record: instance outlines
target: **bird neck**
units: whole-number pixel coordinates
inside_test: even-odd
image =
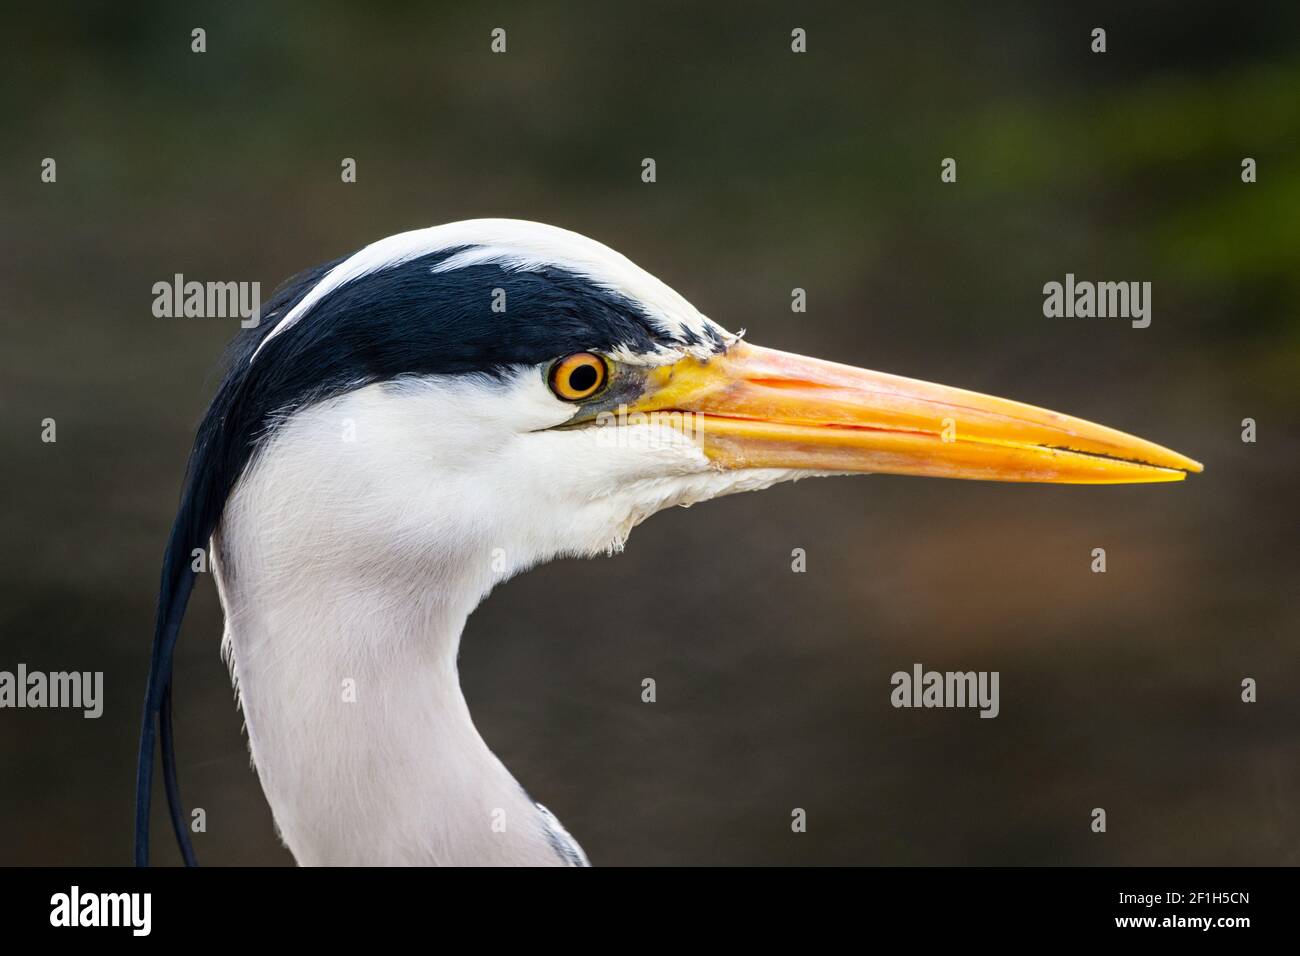
[[[477,732],[459,684],[456,660],[462,626],[485,590],[480,583],[444,575],[438,588],[391,567],[357,569],[342,565],[287,572],[262,549],[252,549],[236,518],[214,544],[220,592],[227,619],[225,645],[244,711],[252,756],[284,842],[302,865],[551,864],[562,862],[550,816],[535,805]]]

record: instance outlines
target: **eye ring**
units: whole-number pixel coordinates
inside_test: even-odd
[[[609,378],[609,365],[601,356],[588,352],[580,352],[556,361],[552,367],[549,377],[549,386],[558,399],[569,402],[580,401],[594,396],[604,388]]]

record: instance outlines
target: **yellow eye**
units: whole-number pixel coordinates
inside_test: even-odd
[[[606,362],[599,356],[592,353],[584,352],[571,355],[555,363],[550,374],[550,388],[557,397],[566,401],[579,401],[593,396],[605,386],[608,378],[608,368]]]

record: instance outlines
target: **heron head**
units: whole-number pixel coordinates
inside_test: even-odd
[[[663,283],[604,245],[562,229],[512,220],[477,220],[392,236],[311,274],[268,305],[270,321],[250,333],[236,359],[228,405],[251,436],[247,463],[236,463],[235,508],[254,499],[274,517],[265,535],[340,551],[344,541],[359,554],[408,558],[451,551],[493,564],[496,578],[560,554],[584,555],[620,547],[633,525],[659,510],[811,475],[873,472],[972,479],[1097,484],[1180,480],[1201,465],[1164,447],[1079,419],[987,395],[761,348],[718,326]]]

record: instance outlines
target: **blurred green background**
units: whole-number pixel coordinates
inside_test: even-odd
[[[481,732],[523,784],[563,820],[597,864],[1293,864],[1300,861],[1296,469],[1300,454],[1300,12],[1295,4],[877,4],[499,3],[468,11],[462,4],[38,5],[7,11],[0,78],[0,442],[0,668],[104,670],[107,705],[99,721],[65,711],[0,711],[0,864],[129,862],[135,749],[159,563],[194,428],[207,402],[233,321],[154,319],[151,284],[172,277],[262,281],[264,295],[286,276],[396,231],[481,215],[537,219],[576,229],[619,249],[751,341],[1029,401],[1135,432],[1205,461],[1206,473],[1183,484],[1107,488],[1014,486],[887,477],[800,483],[655,517],[616,559],[552,564],[500,587],[471,620],[462,647],[462,677]],[[219,648],[220,611],[209,580],[198,588],[176,662],[182,790],[209,818],[195,845],[205,864],[288,864],[251,767]],[[912,666],[1001,671],[1001,716],[891,709],[889,674]],[[1154,322],[1043,318],[1041,286],[1070,272],[1082,279],[1152,281]],[[157,797],[154,859],[177,861]],[[607,632],[570,628],[568,614],[618,623]],[[1089,52],[1092,27],[1108,29],[1108,53]],[[1092,548],[1108,549],[1108,574],[1089,572]],[[1107,808],[1108,833],[1089,832],[1091,808]],[[489,53],[489,31],[508,30],[508,53]],[[357,158],[358,183],[340,183],[341,158]],[[1259,703],[1239,702],[1245,676],[1259,680]],[[791,28],[808,30],[808,54],[790,52]],[[940,183],[940,160],[957,158],[958,183]],[[43,417],[58,420],[58,444],[39,441]],[[808,573],[790,573],[793,547],[808,549]],[[790,312],[791,288],[808,290],[807,314]],[[807,809],[808,833],[790,832],[791,808]],[[658,703],[639,701],[644,676],[658,680]],[[189,52],[194,26],[207,29],[207,54]],[[1240,182],[1244,156],[1258,160],[1258,183]],[[1258,443],[1240,441],[1242,418],[1258,420]],[[39,182],[45,156],[57,159],[57,184]],[[657,159],[658,183],[639,181],[645,156]]]

